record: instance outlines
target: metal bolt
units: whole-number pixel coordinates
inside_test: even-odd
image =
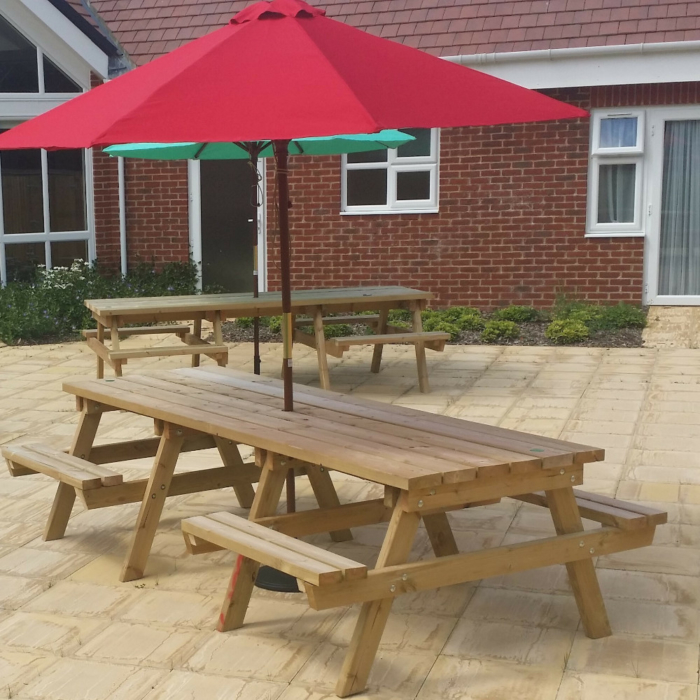
[[[581,548],[585,546],[584,543],[584,541],[580,541],[579,545]]]
[[[422,499],[418,501],[417,505],[419,508],[423,507],[424,503]]]
[[[594,550],[595,551],[593,547],[591,547],[589,551],[591,553],[589,554],[594,554]]]
[[[233,441],[231,440],[229,440],[227,441],[229,445],[232,445],[233,443]]]
[[[163,483],[160,488],[162,489],[160,490],[165,490],[166,487]]]
[[[408,575],[404,573],[401,578],[402,578],[403,581],[407,581],[408,579]]]
[[[564,468],[560,469],[560,475],[564,475],[565,474],[565,470],[563,469]]]
[[[182,430],[178,429],[176,432],[177,437],[178,436],[182,436],[183,433]]]
[[[325,467],[321,466],[320,468],[320,472],[325,472]]]
[[[390,592],[395,592],[396,588],[396,587],[393,583],[390,587]]]
[[[151,498],[154,499],[156,498],[156,494],[154,494],[156,493],[152,494]]]
[[[85,457],[87,456],[83,453],[79,456],[83,459],[87,458]]]
[[[430,492],[431,497],[432,496],[436,494],[436,490],[434,489],[433,488]]]
[[[572,475],[570,480],[571,480],[572,483],[575,483],[576,479],[575,475]]]

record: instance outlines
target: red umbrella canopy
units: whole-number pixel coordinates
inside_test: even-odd
[[[239,12],[226,26],[91,91],[0,136],[0,149],[25,148],[76,148],[136,142],[210,142],[276,140],[334,135],[341,133],[371,133],[387,128],[449,127],[537,121],[586,116],[585,111],[471,69],[459,66],[406,46],[367,33],[324,16],[325,12],[298,0],[261,1]]]

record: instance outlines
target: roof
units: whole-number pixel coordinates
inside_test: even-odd
[[[312,0],[312,4],[326,8],[327,15],[370,32],[443,56],[595,46],[700,40],[700,0],[368,0],[353,2],[338,0]],[[90,0],[93,6],[135,63],[142,64],[189,41],[222,26],[237,12],[252,3],[248,0]]]
[[[106,54],[111,57],[117,56],[120,52],[118,48],[96,18],[91,12],[88,6],[87,0],[49,0],[49,2],[77,27],[80,31]]]

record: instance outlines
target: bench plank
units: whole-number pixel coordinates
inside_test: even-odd
[[[348,336],[329,339],[326,343],[338,348],[347,349],[351,346],[356,345],[375,345],[380,344],[415,343],[420,342],[424,343],[425,347],[431,349],[439,351],[443,350],[446,341],[450,339],[450,334],[441,332],[408,332],[399,333],[395,332],[391,333],[377,335],[357,336]]]
[[[332,317],[323,317],[322,320],[323,325],[347,324],[352,325],[376,325],[380,318],[378,314],[367,314],[365,315],[343,315]],[[301,326],[313,326],[314,322],[314,318],[302,317],[295,320],[294,325],[298,327]]]
[[[182,324],[180,325],[156,326],[124,327],[120,327],[118,330],[119,335],[127,336],[136,335],[161,334],[171,333],[180,335],[190,332],[190,326]],[[97,338],[98,329],[85,329],[80,333],[86,338]],[[105,339],[111,339],[111,330],[105,327],[104,332]]]
[[[147,357],[186,355],[198,354],[211,355],[219,354],[228,356],[228,346],[224,345],[189,345],[185,344],[180,346],[168,346],[147,348],[109,351],[109,354],[112,360],[118,360]]]

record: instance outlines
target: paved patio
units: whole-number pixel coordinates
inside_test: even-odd
[[[426,410],[605,447],[607,461],[586,467],[586,489],[667,508],[670,524],[658,528],[655,546],[599,559],[597,566],[615,635],[595,642],[584,637],[562,566],[402,597],[396,601],[370,680],[370,692],[361,698],[437,700],[688,700],[697,699],[700,584],[700,351],[679,348],[626,350],[448,346],[444,353],[428,355],[433,394],[418,394],[411,348],[387,347],[382,373],[369,374],[370,350],[353,350],[341,361],[331,360],[333,388]],[[0,697],[40,700],[320,700],[336,697],[331,693],[358,609],[313,612],[299,596],[255,592],[245,628],[223,635],[213,628],[234,557],[229,552],[188,558],[179,531],[181,517],[225,508],[240,512],[230,489],[169,499],[145,579],[123,585],[116,580],[138,505],[74,513],[64,540],[45,543],[40,538],[56,485],[42,475],[15,479],[0,471]],[[50,440],[66,445],[78,419],[71,398],[61,394],[64,377],[94,373],[94,358],[82,343],[0,349],[0,442]],[[537,507],[505,501],[499,505],[455,513],[451,518],[461,549],[468,550],[555,534],[547,514]],[[112,412],[105,415],[100,440],[151,435],[150,422]],[[334,550],[370,563],[378,551],[382,525],[355,531],[356,541],[331,545]],[[315,359],[302,347],[295,356],[296,381],[315,381]],[[337,477],[341,501],[372,493],[373,486]],[[231,346],[231,366],[252,370],[250,345]],[[264,346],[263,370],[275,377],[281,360],[280,346]],[[125,371],[183,365],[183,358],[133,361]],[[213,453],[182,456],[183,467],[209,466]],[[299,508],[313,506],[309,487],[299,479]],[[414,557],[429,553],[429,543],[423,530],[417,539]],[[144,475],[150,462],[134,462],[128,473]]]

